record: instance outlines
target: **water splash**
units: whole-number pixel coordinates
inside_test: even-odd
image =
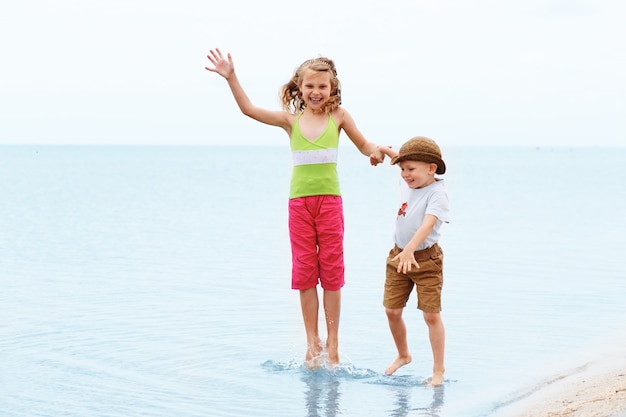
[[[276,373],[287,372],[300,373],[307,378],[322,380],[336,379],[353,380],[361,380],[367,384],[395,387],[422,387],[427,386],[428,379],[420,376],[406,375],[388,375],[366,368],[359,368],[348,358],[343,356],[339,365],[329,365],[326,361],[321,367],[313,369],[308,368],[304,362],[293,359],[286,361],[280,361],[268,360],[262,363],[261,367],[269,372]],[[453,381],[446,379],[443,384],[448,384]]]
[[[264,369],[269,372],[282,372],[289,371],[300,370],[304,368],[304,364],[293,359],[287,361],[280,361],[268,360],[262,363],[261,366]]]
[[[370,369],[357,368],[352,362],[343,360],[337,365],[330,365],[325,361],[319,368],[311,369],[306,366],[303,362],[292,359],[286,361],[280,361],[268,360],[262,363],[261,367],[267,371],[272,373],[287,372],[299,372],[311,377],[321,379],[335,378],[338,379],[357,380],[375,378],[380,377],[380,374]]]

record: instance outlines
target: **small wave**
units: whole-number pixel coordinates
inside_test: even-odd
[[[555,383],[564,379],[580,373],[586,370],[590,363],[587,363],[583,365],[567,371],[561,374],[558,374],[543,380],[536,384],[524,388],[512,393],[503,399],[493,404],[490,411],[494,412],[505,407],[518,403],[536,393],[550,386]]]

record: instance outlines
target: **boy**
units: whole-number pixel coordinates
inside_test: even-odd
[[[398,164],[403,181],[401,206],[397,216],[394,239],[395,243],[387,258],[386,277],[383,303],[392,335],[399,355],[386,369],[385,374],[390,375],[412,360],[408,347],[406,329],[402,314],[413,288],[417,287],[418,309],[423,310],[423,316],[428,328],[434,364],[432,377],[428,378],[426,383],[433,386],[441,385],[444,380],[444,362],[445,330],[440,316],[441,306],[441,293],[443,282],[443,253],[437,242],[439,238],[441,224],[449,222],[449,204],[443,181],[434,174],[444,174],[446,169],[439,146],[431,139],[424,137],[414,137],[402,145],[398,153],[390,148],[379,147],[391,158],[391,165]]]

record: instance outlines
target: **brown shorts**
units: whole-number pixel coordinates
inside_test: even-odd
[[[436,313],[441,312],[441,294],[443,283],[443,253],[440,246],[436,244],[426,250],[415,251],[415,257],[420,267],[415,269],[414,265],[411,271],[405,274],[397,272],[398,263],[390,260],[402,251],[395,244],[389,253],[386,268],[386,278],[383,303],[384,307],[395,309],[405,307],[412,291],[414,286],[417,288],[417,308],[425,312]]]

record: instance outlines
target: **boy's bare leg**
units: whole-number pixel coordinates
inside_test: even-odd
[[[428,385],[436,386],[441,385],[444,381],[444,374],[445,370],[444,363],[445,339],[445,330],[440,313],[424,313],[424,318],[429,330],[429,336],[433,357],[433,376],[427,381]]]
[[[326,348],[328,355],[329,366],[339,365],[338,340],[338,334],[341,304],[341,291],[339,290],[334,291],[324,290],[324,306],[327,330],[328,333],[326,343]]]
[[[315,287],[304,290],[300,290],[300,295],[301,307],[306,334],[307,340],[307,350],[305,358],[305,365],[310,368],[315,368],[320,366],[319,359],[320,361],[321,348],[318,327],[319,301],[316,287]]]
[[[401,367],[411,362],[412,358],[409,352],[407,340],[406,326],[402,316],[403,308],[395,309],[386,308],[386,314],[388,319],[389,327],[393,337],[398,353],[397,358],[386,368],[385,372],[387,375],[391,375]]]

